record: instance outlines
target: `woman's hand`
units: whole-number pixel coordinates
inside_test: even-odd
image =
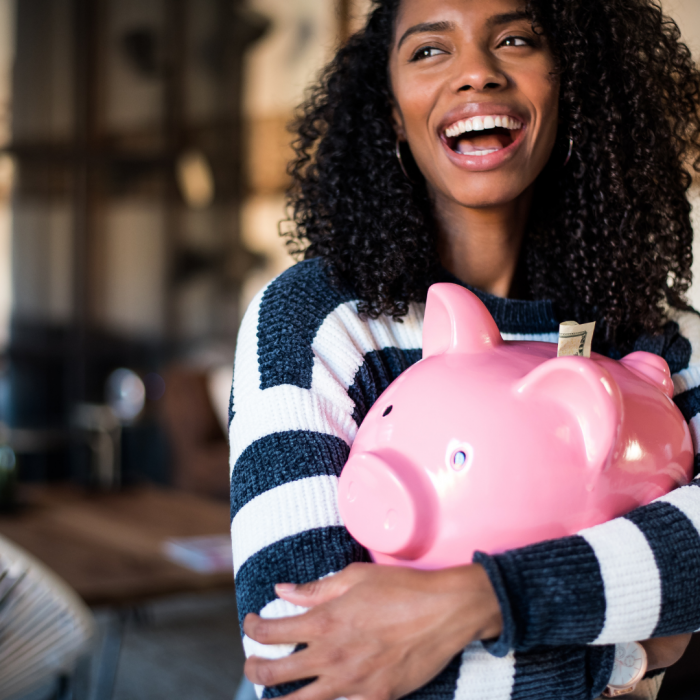
[[[646,651],[648,659],[648,670],[664,669],[668,668],[678,662],[685,651],[691,639],[691,634],[683,634],[674,636],[657,638],[651,639],[641,642]]]
[[[454,656],[473,640],[497,637],[501,633],[502,619],[498,602],[486,572],[479,564],[436,571],[426,571],[369,564],[353,564],[336,575],[304,585],[281,584],[276,587],[277,595],[291,603],[312,609],[300,616],[266,620],[254,614],[246,615],[243,631],[251,638],[263,644],[306,644],[306,649],[274,661],[251,656],[246,663],[245,673],[252,682],[267,686],[311,678],[315,681],[290,695],[294,700],[334,700],[340,697],[360,697],[366,700],[394,700],[422,686],[440,673]]]

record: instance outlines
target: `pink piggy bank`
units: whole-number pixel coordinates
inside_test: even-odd
[[[339,481],[339,507],[344,523],[355,539],[367,548],[376,562],[430,569],[469,563],[476,550],[492,553],[574,533],[623,514],[666,493],[692,478],[693,449],[688,426],[672,400],[673,387],[668,366],[662,358],[646,352],[634,352],[618,362],[595,353],[590,357],[558,357],[556,344],[541,342],[505,342],[483,302],[467,290],[455,284],[436,284],[429,289],[423,333],[423,359],[399,376],[377,400],[360,427]]]

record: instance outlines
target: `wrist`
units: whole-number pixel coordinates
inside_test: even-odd
[[[452,615],[463,635],[461,642],[464,647],[473,641],[497,638],[501,634],[503,627],[503,619],[498,599],[486,570],[479,563],[446,569],[439,572],[441,583],[440,588],[454,596]]]
[[[500,636],[503,630],[503,617],[498,598],[488,575],[482,564],[472,564],[470,567],[471,571],[480,592],[482,609],[483,612],[481,617],[482,627],[477,638],[481,640],[488,639],[494,639]]]
[[[691,639],[691,634],[683,634],[670,637],[654,638],[640,642],[647,654],[649,671],[668,668],[678,662],[685,651]]]
[[[652,640],[647,640],[639,642],[644,649],[647,655],[647,667],[649,671],[658,669],[663,667],[662,660],[656,652],[655,646]]]

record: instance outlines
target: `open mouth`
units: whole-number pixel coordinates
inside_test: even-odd
[[[478,156],[486,156],[508,147],[517,139],[518,133],[523,127],[523,123],[512,117],[504,115],[495,115],[493,116],[479,116],[461,120],[453,124],[444,131],[442,137],[450,149],[459,155]]]

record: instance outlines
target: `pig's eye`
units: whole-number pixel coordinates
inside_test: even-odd
[[[448,452],[445,456],[446,460],[446,466],[456,472],[460,472],[465,470],[469,470],[471,466],[473,457],[473,449],[471,445],[463,442],[462,444],[454,447],[452,451]]]
[[[384,417],[388,416],[391,412],[393,408],[393,405],[391,405],[387,407],[383,413],[383,417]]]
[[[466,460],[466,454],[462,451],[457,451],[453,457],[453,463],[456,468],[459,469],[465,464]]]

